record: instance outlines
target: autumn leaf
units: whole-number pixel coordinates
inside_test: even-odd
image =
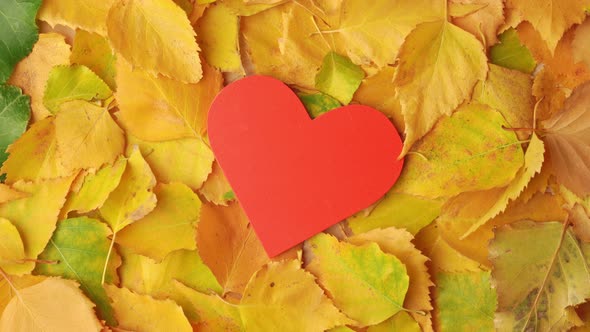
[[[482,271],[480,272],[442,273],[437,274],[437,293],[436,300],[438,311],[438,317],[439,327],[441,331],[494,331],[494,314],[496,307],[496,294],[491,287],[490,271]]]
[[[195,40],[195,34],[185,13],[171,0],[115,0],[108,14],[107,21],[108,36],[115,50],[130,63],[143,69],[153,75],[159,74],[188,83],[197,83],[202,78],[203,74],[199,57],[199,48]]]
[[[590,43],[587,41],[590,40],[590,19],[586,19],[582,24],[578,26],[575,33],[575,37],[572,43],[572,49],[575,61],[578,62],[582,61],[585,62],[587,67],[590,67]]]
[[[532,73],[536,65],[531,53],[525,46],[521,44],[518,33],[512,28],[503,32],[499,37],[499,42],[490,49],[490,59],[492,63],[506,68],[518,70],[525,73]]]
[[[574,90],[572,94],[566,101],[564,107],[561,111],[551,118],[542,123],[544,128],[547,133],[544,137],[551,155],[554,171],[560,182],[580,196],[584,196],[590,193],[590,160],[587,159],[590,155],[590,113],[589,109],[590,97],[590,83],[585,83]]]
[[[204,65],[203,79],[197,84],[187,84],[161,76],[155,77],[140,69],[133,70],[130,65],[123,61],[117,60],[117,83],[118,89],[116,95],[120,111],[116,115],[125,129],[138,138],[149,141],[158,141],[192,137],[200,137],[205,133],[207,113],[213,99],[220,90],[222,83],[222,78],[220,73],[214,69]]]
[[[285,321],[289,321],[289,331],[323,331],[332,327],[352,323],[352,321],[339,311],[334,305],[331,300],[326,297],[323,291],[315,282],[313,275],[301,268],[299,260],[288,260],[280,262],[272,262],[260,269],[250,280],[244,291],[245,295],[239,305],[240,314],[246,331],[253,330],[265,331],[285,327]]]
[[[550,328],[565,329],[572,327],[575,316],[565,308],[584,302],[590,295],[589,275],[586,255],[588,249],[586,245],[581,245],[568,228],[559,222],[536,223],[529,221],[524,221],[497,229],[495,238],[490,245],[490,258],[493,264],[492,274],[498,294],[498,311],[495,322],[496,328],[504,330],[525,329],[546,330]],[[523,241],[523,239],[535,239],[535,241]]]
[[[207,200],[217,205],[221,205],[226,206],[235,199],[235,195],[224,174],[218,163],[215,161],[212,166],[212,170],[207,179],[203,184],[199,191],[205,198]]]
[[[333,109],[340,107],[341,105],[339,101],[328,95],[323,93],[305,94],[300,94],[297,95],[301,101],[306,109],[311,118],[315,118]]]
[[[112,96],[112,92],[105,82],[103,81],[87,67],[80,65],[73,65],[71,66],[56,66],[51,70],[45,91],[43,100],[44,104],[50,112],[54,114],[59,110],[61,105],[69,101],[78,100],[95,101],[107,99],[108,97]]]
[[[479,80],[483,80],[487,72],[487,66],[482,46],[472,35],[444,20],[421,24],[409,34],[399,53],[399,65],[394,79],[395,91],[399,98],[406,126],[406,137],[402,154],[406,154],[418,139],[430,131],[440,117],[451,115],[457,106],[470,96],[474,85]]]
[[[335,98],[345,105],[350,102],[355,91],[356,91],[365,75],[362,69],[352,63],[349,59],[334,52],[329,52],[324,58],[320,69],[315,78],[315,87],[322,92],[327,94]]]
[[[16,1],[18,0],[5,0],[0,5],[0,35],[0,83],[5,83],[8,79],[17,63],[31,52],[34,44],[38,41],[38,29],[35,23],[35,18],[41,2],[40,0]]]
[[[94,32],[105,36],[107,31],[106,21],[109,10],[116,0],[106,0],[97,2],[90,0],[43,0],[42,5],[39,11],[38,19],[48,22],[51,26],[55,26],[59,24],[68,26],[74,29],[83,29],[87,31]]]
[[[518,18],[515,23],[526,20],[531,23],[540,34],[545,41],[552,55],[564,32],[574,24],[581,23],[586,15],[585,10],[588,4],[588,0],[574,0],[563,3],[556,0],[546,0],[540,5],[537,1],[529,0],[507,0],[506,5],[509,15],[513,15]]]
[[[358,322],[360,326],[372,325],[383,321],[403,309],[403,303],[409,284],[409,279],[406,268],[396,256],[383,252],[377,244],[373,242],[363,244],[358,246],[346,243],[340,242],[331,235],[321,233],[306,242],[306,249],[312,257],[306,269],[315,275],[320,283],[329,293],[332,297],[336,306],[342,310],[346,315]]]
[[[404,169],[392,191],[432,198],[455,195],[463,192],[493,188],[508,185],[524,162],[522,150],[515,134],[504,129],[506,122],[500,113],[484,105],[477,103],[471,103],[463,106],[450,117],[444,117],[424,139],[413,148],[414,154],[409,155],[406,159]]]
[[[157,185],[153,191],[157,199],[157,205],[148,215],[121,230],[117,236],[116,243],[129,248],[136,253],[152,258],[159,262],[172,252],[176,250],[185,249],[192,250],[196,249],[196,230],[201,208],[201,202],[196,194],[185,184],[177,182],[166,184]]]
[[[17,295],[19,290],[39,283],[47,279],[47,277],[43,276],[24,275],[20,277],[14,276],[8,276],[8,278],[0,278],[0,312],[4,312],[6,305]]]
[[[116,269],[121,263],[121,258],[113,252],[105,268],[105,264],[110,245],[108,237],[111,233],[107,226],[97,220],[84,217],[61,220],[48,245],[39,257],[41,260],[57,262],[53,264],[38,264],[32,273],[50,276],[56,276],[74,280],[80,284],[80,288],[91,301],[96,304],[98,316],[112,326],[117,325],[108,298],[102,286],[103,268],[106,272],[105,282],[112,283],[118,279]]]
[[[111,299],[117,320],[120,328],[128,330],[154,331],[180,331],[178,332],[192,331],[191,326],[187,319],[184,315],[181,307],[171,300],[157,300],[149,296],[136,294],[125,288],[121,288],[111,285],[104,285],[106,292]]]
[[[5,263],[13,263],[18,262],[25,258],[24,246],[20,235],[17,228],[8,220],[0,217],[0,266]]]
[[[7,159],[8,155],[6,152],[7,147],[23,134],[27,126],[30,116],[30,98],[22,93],[19,88],[7,85],[0,85],[0,166]]]
[[[70,58],[71,63],[85,66],[89,68],[109,86],[114,91],[116,87],[115,80],[115,56],[108,40],[104,37],[96,33],[88,32],[84,30],[76,30],[72,47]]]
[[[0,319],[0,331],[15,331],[19,330],[28,331],[101,331],[102,327],[95,315],[93,310],[94,304],[83,295],[76,282],[57,278],[49,278],[35,285],[18,290],[13,289],[18,295],[12,298],[6,307]],[[55,306],[56,302],[60,304]]]

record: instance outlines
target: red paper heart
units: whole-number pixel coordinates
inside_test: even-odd
[[[251,76],[232,83],[221,91],[210,108],[208,120],[208,133],[212,149],[232,188],[269,256],[274,256],[335,224],[375,202],[386,193],[399,177],[404,160],[396,160],[402,148],[402,142],[394,126],[383,114],[368,106],[356,105],[341,107],[324,114],[312,121],[296,95],[283,83],[273,78],[262,76]]]

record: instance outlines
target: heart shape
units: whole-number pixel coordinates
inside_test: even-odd
[[[396,160],[402,149],[402,142],[396,129],[386,116],[371,107],[359,105],[351,105],[332,110],[312,120],[296,95],[282,82],[267,76],[251,76],[237,81],[224,88],[213,102],[208,115],[208,133],[212,149],[233,190],[269,256],[274,256],[320,232],[372,204],[386,193],[399,177],[404,160]]]

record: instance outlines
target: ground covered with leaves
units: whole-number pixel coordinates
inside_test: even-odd
[[[590,0],[208,0],[1,0],[0,5],[0,237],[0,331],[352,331],[554,331],[590,329],[590,148]],[[272,260],[265,253],[216,161],[207,141],[206,123],[208,106],[224,85],[250,74],[271,75],[295,90],[313,118],[345,104],[362,103],[385,113],[404,136],[405,167],[399,181],[379,202]]]

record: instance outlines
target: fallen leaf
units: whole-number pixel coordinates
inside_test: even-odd
[[[26,1],[10,0],[5,0],[0,5],[0,12],[3,14],[0,20],[0,84],[7,81],[16,65],[20,61],[30,53],[38,39],[38,29],[35,23],[35,19],[38,10],[41,4],[41,0],[30,0]]]
[[[440,213],[444,201],[431,199],[400,193],[388,193],[371,211],[366,214],[361,212],[348,219],[348,226],[354,234],[361,234],[375,229],[391,227],[395,227],[401,229],[405,229],[409,232],[414,235],[421,229],[426,226],[436,218]]]
[[[114,49],[130,63],[143,69],[153,75],[161,74],[167,77],[176,79],[182,82],[195,83],[199,82],[203,75],[198,52],[200,50],[195,40],[196,35],[185,13],[171,1],[163,0],[115,0],[109,12],[107,19],[108,36]]]
[[[43,104],[43,96],[47,80],[51,70],[55,65],[68,65],[70,54],[70,47],[65,41],[64,37],[56,33],[42,33],[35,44],[31,53],[24,59],[18,63],[8,82],[21,88],[25,94],[31,96],[32,122],[36,122],[50,115],[50,113]]]
[[[52,26],[61,25],[69,26],[74,29],[83,29],[87,31],[98,33],[105,36],[107,31],[106,21],[109,10],[116,0],[92,1],[94,0],[44,0],[37,18],[48,23]]]
[[[150,258],[135,254],[123,248],[122,247],[121,252],[123,259],[123,265],[118,269],[121,280],[121,285],[139,294],[145,295],[149,295],[157,299],[161,299],[172,298],[176,300],[180,299],[181,292],[178,292],[174,284],[175,280],[181,282],[189,287],[202,292],[211,292],[220,293],[222,289],[212,272],[202,261],[197,251],[181,250],[174,251],[168,255],[160,262],[156,262]],[[180,300],[178,304],[185,305]]]
[[[517,70],[528,74],[532,73],[536,66],[535,60],[533,58],[530,50],[522,44],[515,29],[511,28],[502,33],[499,37],[499,42],[490,48],[490,59],[492,63],[507,68]]]
[[[587,18],[583,23],[576,28],[575,36],[572,42],[572,50],[575,62],[584,62],[588,68],[590,65],[590,19]]]
[[[25,258],[24,246],[20,235],[17,228],[8,220],[4,218],[0,217],[0,267],[5,263],[13,263],[18,262]]]
[[[112,164],[124,151],[125,140],[123,132],[116,123],[107,109],[82,100],[75,100],[63,104],[55,117],[55,133],[58,158],[65,169],[70,171],[89,168],[99,168],[106,164]]]
[[[409,313],[405,312],[399,312],[392,317],[385,321],[379,324],[368,327],[367,332],[379,332],[398,331],[411,332],[432,331],[432,327],[423,330],[418,324],[412,317]]]
[[[485,105],[476,102],[464,105],[450,117],[444,117],[424,139],[413,147],[414,153],[407,156],[402,174],[393,188],[393,192],[403,193],[432,198],[453,196],[462,192],[488,189],[504,186],[510,183],[524,162],[522,150],[515,134],[503,129],[507,124],[501,114]]]
[[[105,82],[112,90],[116,90],[115,75],[115,56],[109,42],[104,36],[83,30],[77,30],[73,41],[72,52],[70,56],[70,60],[72,64],[77,64],[85,66],[89,68]]]
[[[24,275],[20,277],[14,276],[6,276],[9,278],[0,278],[0,312],[4,312],[6,305],[18,294],[17,292],[21,289],[26,288],[44,281],[47,277],[42,276]]]
[[[359,246],[339,241],[332,236],[321,233],[306,241],[304,246],[308,248],[312,258],[306,269],[315,275],[322,286],[331,296],[336,306],[349,317],[357,321],[360,326],[376,324],[381,322],[403,309],[403,304],[409,284],[409,278],[404,265],[396,256],[383,252],[377,243],[367,243]]]
[[[133,222],[142,218],[149,213],[155,208],[157,199],[155,195],[152,191],[156,183],[153,173],[143,158],[139,150],[135,149],[130,155],[127,161],[127,165],[118,185],[111,193],[100,209],[100,213],[115,234],[116,233]]]
[[[49,76],[46,87],[43,100],[44,104],[53,115],[59,110],[61,105],[69,101],[78,100],[95,101],[100,100],[104,100],[112,96],[112,92],[105,82],[103,81],[87,67],[82,65],[73,65],[69,66],[57,66],[52,69]]]
[[[431,280],[425,263],[429,260],[412,244],[413,236],[407,231],[391,227],[383,229],[377,229],[347,238],[347,242],[360,246],[372,243],[376,243],[383,252],[396,256],[406,267],[409,280],[409,285],[403,305],[424,330],[432,330],[432,325],[429,311],[433,309],[431,303],[429,287],[434,286]]]
[[[497,39],[497,33],[499,28],[504,22],[504,5],[503,0],[452,0],[449,5],[454,4],[473,5],[480,6],[480,8],[466,15],[462,15],[459,17],[454,17],[452,21],[455,25],[469,32],[482,42],[485,47],[496,43]]]
[[[343,105],[347,105],[351,100],[354,93],[360,85],[365,74],[361,68],[352,63],[349,59],[334,52],[329,52],[324,58],[320,69],[315,78],[315,87],[322,92],[335,98],[340,101]]]
[[[546,330],[553,328],[561,330],[572,326],[572,318],[566,313],[566,308],[584,302],[590,295],[590,276],[586,254],[589,248],[585,245],[580,244],[569,229],[559,222],[536,223],[528,221],[523,221],[499,228],[494,239],[490,245],[490,259],[493,264],[492,275],[498,295],[498,310],[495,321],[496,328],[503,330],[525,329]],[[523,241],[523,239],[536,239],[533,241]]]
[[[491,286],[490,271],[482,271],[480,272],[442,273],[437,274],[436,302],[438,310],[437,321],[438,328],[442,331],[494,331],[494,313],[496,309],[497,297],[495,291]]]
[[[212,166],[214,159],[213,153],[209,146],[204,141],[199,138],[187,138],[154,142],[144,141],[128,134],[127,141],[127,150],[129,154],[136,145],[138,147],[159,182],[168,183],[177,181],[182,182],[194,190],[201,188],[208,176],[212,171]],[[182,162],[182,168],[175,162],[170,161],[177,161]]]
[[[130,65],[118,59],[117,64],[117,83],[118,89],[116,95],[120,111],[116,114],[123,128],[140,139],[150,141],[160,141],[191,137],[199,137],[205,133],[207,113],[213,99],[221,89],[222,83],[221,73],[205,64],[203,78],[198,84],[187,84],[161,76],[155,77],[140,69],[133,70]]]
[[[25,132],[30,116],[30,98],[22,93],[19,88],[8,85],[0,85],[0,165],[2,165],[9,155],[5,152],[7,147],[11,144]]]
[[[2,269],[10,274],[19,275],[31,272],[36,264],[32,261],[42,252],[49,241],[56,226],[58,214],[65,200],[66,195],[75,176],[34,183],[20,181],[14,184],[14,188],[22,192],[30,194],[30,196],[23,198],[10,201],[0,205],[0,217],[7,219],[16,227],[23,241],[25,252],[25,257],[28,261],[17,264],[12,264],[9,266],[3,265]]]
[[[213,203],[213,204],[226,206],[235,199],[235,195],[224,174],[218,163],[214,161],[211,172],[201,188],[199,190],[200,194],[202,194],[208,201]]]
[[[102,286],[103,268],[105,272],[105,282],[111,283],[116,282],[118,278],[116,270],[121,263],[120,257],[115,253],[111,253],[108,265],[106,261],[110,245],[108,237],[111,233],[107,226],[97,220],[84,217],[61,220],[51,239],[39,259],[49,261],[55,261],[55,264],[38,264],[33,273],[43,275],[61,277],[74,280],[80,284],[80,288],[91,301],[96,304],[98,316],[112,326],[117,325],[108,298]]]
[[[585,83],[574,90],[572,94],[565,102],[563,109],[552,117],[542,123],[546,133],[544,138],[550,154],[555,174],[561,183],[580,196],[586,196],[590,191],[590,87],[590,83]]]
[[[573,0],[564,3],[557,0],[544,0],[541,4],[534,0],[507,0],[505,6],[507,11],[511,12],[519,19],[515,22],[526,21],[530,22],[539,33],[547,45],[552,54],[565,31],[569,29],[574,24],[578,24],[582,22],[586,15],[585,8],[588,4],[588,0]]]
[[[298,96],[301,101],[302,102],[311,118],[315,118],[333,109],[340,107],[341,105],[339,101],[328,95],[323,93],[305,94],[300,93]]]
[[[299,260],[288,260],[280,262],[271,262],[258,271],[250,280],[244,292],[244,296],[238,308],[246,331],[270,331],[286,327],[285,323],[288,322],[288,331],[322,331],[337,326],[352,323],[352,321],[339,311],[334,305],[331,300],[326,297],[323,290],[316,284],[313,275],[301,268]]]
[[[216,294],[204,294],[186,286],[178,281],[172,282],[178,293],[182,295],[190,304],[190,309],[185,309],[185,313],[198,331],[209,332],[225,331],[226,332],[238,332],[245,331],[243,325],[238,307],[230,303],[226,302]],[[194,316],[193,320],[190,316],[191,312]]]
[[[22,289],[16,290],[17,296],[13,297],[6,307],[0,319],[0,331],[58,331],[62,332],[75,331],[102,331],[102,326],[96,317],[93,310],[94,304],[83,295],[76,282],[57,278],[49,278],[39,283]]]
[[[585,243],[590,242],[590,218],[584,208],[581,205],[577,204],[571,209],[571,221],[573,225],[573,231],[576,235],[578,239]]]
[[[7,185],[2,183],[0,183],[0,204],[17,199],[24,198],[30,195],[27,194],[14,189]]]
[[[153,190],[157,200],[157,204],[153,211],[132,224],[125,227],[117,234],[116,243],[129,248],[134,252],[152,258],[158,262],[164,259],[167,255],[176,250],[183,249],[192,250],[196,249],[196,230],[201,208],[201,202],[196,194],[184,184],[179,182],[174,182],[167,184],[159,184]]]
[[[111,298],[116,317],[119,323],[118,327],[126,330],[153,331],[177,331],[179,332],[192,331],[191,325],[184,315],[181,307],[171,300],[157,300],[149,296],[136,294],[125,288],[119,288],[113,285],[106,284],[104,287],[109,297]]]

